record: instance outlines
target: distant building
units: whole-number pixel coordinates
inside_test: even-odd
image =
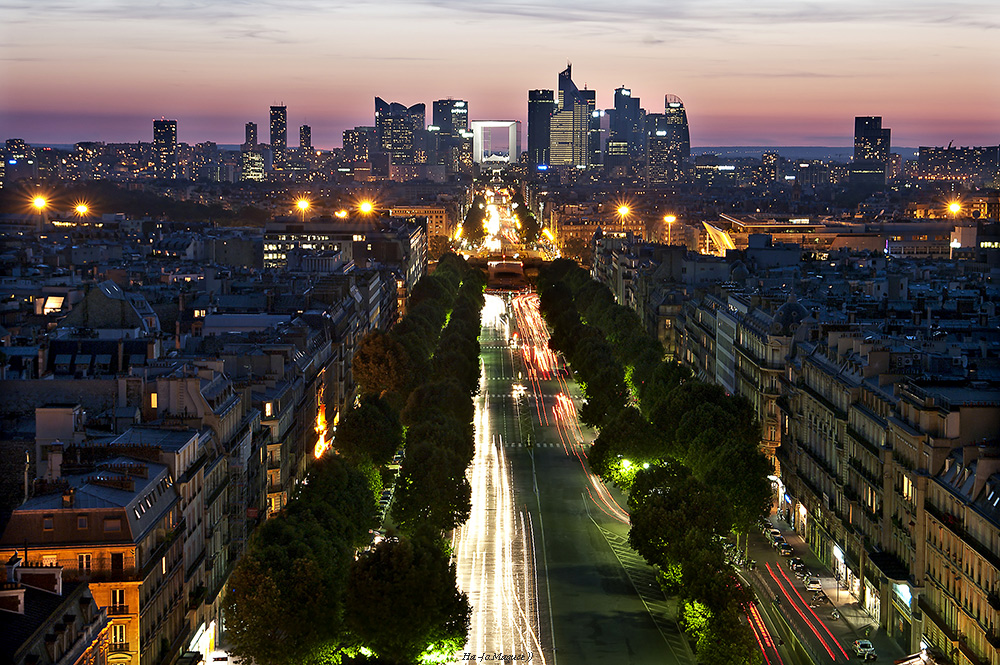
[[[462,133],[469,130],[469,122],[468,103],[464,100],[447,99],[434,101],[432,105],[433,112],[432,119],[433,126],[438,128],[439,135],[449,137],[460,138]]]
[[[589,132],[591,109],[586,96],[580,91],[572,80],[571,65],[559,74],[558,105],[552,116],[550,124],[550,164],[557,166],[587,166],[589,162]]]
[[[677,96],[667,95],[665,99],[665,112],[661,114],[650,114],[646,119],[647,136],[646,140],[647,166],[647,182],[651,184],[665,184],[680,181],[686,174],[690,160],[690,141],[686,113],[682,101]]]
[[[299,144],[300,150],[312,149],[311,128],[309,125],[301,125],[299,131]]]
[[[890,151],[890,129],[882,127],[882,118],[878,116],[855,117],[854,150],[854,156],[851,168],[851,184],[870,185],[885,185]]]
[[[640,107],[640,99],[633,96],[630,89],[623,86],[615,90],[614,99],[614,108],[611,113],[608,140],[606,150],[605,164],[610,167],[625,167],[642,157],[644,116],[644,112]]]
[[[279,165],[283,164],[286,154],[287,146],[287,106],[270,106],[270,145],[273,152],[275,162]]]
[[[252,122],[247,122],[245,126],[245,141],[242,148],[245,151],[251,150],[258,145],[258,128],[256,123]]]
[[[972,147],[935,147],[921,146],[918,153],[917,166],[918,177],[923,180],[958,181],[974,186],[996,187],[1000,185],[1000,146]]]
[[[153,120],[153,146],[155,162],[154,172],[157,177],[173,179],[177,177],[177,155],[178,151],[177,140],[177,120]]]
[[[529,163],[536,166],[550,164],[550,138],[551,118],[556,108],[554,92],[550,90],[537,89],[528,91],[528,159]]]
[[[415,163],[415,132],[424,130],[425,116],[425,105],[421,103],[408,107],[398,103],[389,103],[379,97],[375,97],[375,133],[379,149],[390,156],[391,164],[409,165]]]

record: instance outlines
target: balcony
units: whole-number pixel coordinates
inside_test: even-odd
[[[129,609],[128,605],[111,605],[107,607],[107,614],[110,616],[118,616],[125,615],[129,614]]]
[[[986,597],[987,602],[989,606],[996,610],[1000,611],[1000,596],[996,593],[988,593]]]
[[[130,651],[128,642],[109,642],[108,649],[109,653],[121,653]]]
[[[966,532],[961,522],[953,516],[942,511],[929,501],[925,501],[925,508],[926,512],[936,519],[994,567],[1000,569],[1000,555],[990,549],[982,544]]]
[[[989,631],[985,633],[985,638],[988,643],[995,649],[1000,649],[1000,634],[994,631]]]

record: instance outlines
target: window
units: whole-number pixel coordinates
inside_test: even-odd
[[[126,631],[127,626],[124,624],[112,624],[112,637],[111,642],[115,645],[123,645],[127,644]]]
[[[121,520],[118,518],[110,518],[104,520],[104,532],[121,532]]]
[[[78,554],[78,569],[80,572],[87,573],[91,570],[91,554],[86,553],[84,554]]]
[[[269,418],[273,416],[273,402],[266,402],[264,406],[265,406],[265,417]]]
[[[88,529],[88,515],[79,515],[77,518],[77,529]]]
[[[126,611],[125,606],[126,606],[125,595],[125,589],[111,589],[111,605],[114,611],[122,612]]]
[[[54,516],[50,515],[43,516],[43,531],[50,531],[54,530]]]
[[[150,406],[153,410],[158,408],[158,396],[156,392],[152,392],[150,395]]]

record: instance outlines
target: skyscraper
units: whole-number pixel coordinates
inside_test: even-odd
[[[665,110],[663,114],[650,114],[646,117],[647,139],[646,151],[647,155],[647,181],[653,184],[665,184],[681,180],[686,173],[690,159],[690,143],[688,123],[683,103],[678,96],[665,95]]]
[[[855,117],[854,148],[854,155],[851,171],[851,184],[874,185],[884,185],[886,181],[886,171],[889,160],[890,142],[890,129],[882,127],[882,118],[878,116],[868,116],[864,117]]]
[[[468,102],[464,100],[447,99],[434,101],[433,106],[432,124],[437,127],[440,136],[454,137],[459,138],[462,132],[467,132],[469,128]]]
[[[161,119],[153,121],[153,148],[155,160],[154,170],[157,176],[163,178],[177,178],[177,120],[171,120]]]
[[[258,128],[256,123],[252,122],[247,122],[245,126],[245,136],[244,149],[247,150],[253,149],[258,143]]]
[[[369,161],[370,157],[370,151],[374,148],[375,140],[375,127],[362,126],[343,131],[343,143],[344,159],[349,162]]]
[[[552,116],[550,126],[550,161],[551,165],[576,166],[584,166],[588,164],[589,133],[591,112],[586,96],[582,94],[572,80],[571,64],[559,75],[558,108]]]
[[[606,165],[613,167],[626,166],[632,162],[641,160],[643,153],[642,149],[644,145],[643,134],[643,119],[644,113],[640,107],[640,99],[633,96],[631,90],[623,86],[615,90],[614,103],[614,109],[610,119]]]
[[[415,148],[414,133],[425,129],[425,105],[421,103],[408,107],[398,103],[389,103],[379,97],[375,97],[375,129],[378,148],[390,156],[393,164],[413,164],[415,159]]]
[[[308,125],[301,125],[299,131],[299,146],[300,150],[312,149],[311,134],[311,127]]]
[[[548,165],[550,160],[550,134],[551,118],[556,108],[554,90],[537,89],[528,91],[528,160],[531,165]]]
[[[279,165],[283,164],[287,147],[287,110],[286,106],[270,106],[270,143],[274,158],[275,165]]]

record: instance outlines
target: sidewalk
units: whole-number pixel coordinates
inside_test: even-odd
[[[815,626],[834,654],[833,661],[843,660],[845,651],[850,659],[857,660],[852,645],[857,639],[870,639],[881,662],[891,662],[906,655],[900,646],[879,627],[875,619],[862,609],[857,599],[839,585],[831,570],[825,568],[799,535],[777,516],[771,516],[768,520],[794,549],[793,555],[801,558],[809,571],[821,581],[824,592],[831,602],[811,609],[806,605],[812,600],[812,592],[805,591],[803,582],[794,576],[788,568],[788,557],[781,557],[762,533],[751,534],[749,541],[749,557],[756,560],[755,570],[747,576],[753,580],[756,592],[771,601],[784,594],[767,569],[769,563],[771,571],[781,571],[776,575],[788,590],[786,578],[791,581],[793,607],[788,607],[787,599],[776,604],[762,602],[761,605],[772,605],[771,610],[780,612],[786,622],[793,626],[799,639],[806,643],[806,649],[816,663],[831,662],[827,650],[799,616],[800,611],[815,625],[817,617],[823,626]],[[835,620],[829,617],[835,608],[841,617]],[[831,635],[842,648],[843,652],[831,642]]]

